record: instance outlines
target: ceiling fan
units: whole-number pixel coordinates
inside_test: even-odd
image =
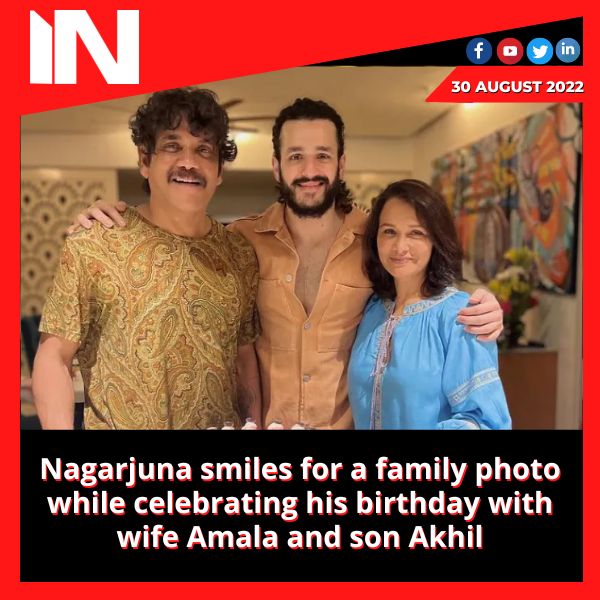
[[[230,129],[236,131],[252,133],[256,133],[259,131],[257,128],[240,126],[236,123],[258,121],[269,121],[273,122],[277,117],[273,115],[262,115],[239,117],[232,116],[229,111],[233,107],[238,105],[244,101],[241,99],[233,99],[221,104],[222,108],[226,110],[229,113]]]

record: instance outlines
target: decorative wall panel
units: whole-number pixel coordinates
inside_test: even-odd
[[[26,316],[41,313],[47,291],[52,281],[67,228],[76,214],[97,199],[103,197],[110,199],[117,197],[116,172],[104,170],[25,169],[21,174],[21,315]]]

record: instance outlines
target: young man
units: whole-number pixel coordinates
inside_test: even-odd
[[[273,128],[273,172],[280,191],[280,199],[260,215],[239,220],[231,226],[250,242],[257,254],[260,270],[257,304],[262,330],[256,344],[261,376],[263,422],[267,425],[276,418],[289,428],[297,421],[313,427],[343,429],[353,427],[347,391],[347,366],[354,337],[366,303],[372,292],[371,283],[363,271],[363,237],[367,215],[352,206],[350,194],[343,180],[345,164],[343,121],[337,112],[325,102],[308,99],[299,99],[279,113]],[[492,294],[478,290],[470,300],[476,305],[460,312],[459,320],[471,326],[468,331],[490,340],[498,336],[502,328],[502,312]],[[77,222],[85,227],[91,224],[87,217],[97,218],[108,225],[119,224],[119,211],[102,202],[77,217]]]
[[[234,160],[237,149],[228,137],[228,118],[211,91],[180,88],[154,94],[131,120],[132,138],[138,149],[140,172],[147,181],[150,202],[124,212],[124,227],[110,231],[98,225],[67,238],[56,277],[45,306],[40,329],[43,333],[33,372],[33,393],[43,428],[71,428],[73,424],[73,391],[70,369],[77,351],[86,391],[84,422],[85,429],[158,429],[219,427],[226,419],[240,423],[236,394],[235,363],[238,352],[245,382],[259,383],[253,344],[258,333],[255,306],[257,267],[254,251],[240,235],[225,229],[205,213],[216,188],[221,184],[223,162]]]

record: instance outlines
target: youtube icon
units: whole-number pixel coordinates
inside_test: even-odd
[[[505,64],[512,65],[518,63],[521,59],[524,53],[522,44],[516,38],[505,38],[497,45],[497,55],[499,60]]]

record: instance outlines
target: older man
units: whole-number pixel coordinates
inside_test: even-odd
[[[257,266],[254,252],[242,236],[226,229],[207,215],[206,209],[222,178],[223,162],[235,159],[236,146],[228,137],[228,118],[211,91],[192,89],[179,89],[155,93],[131,120],[132,138],[138,149],[140,169],[150,194],[148,203],[123,212],[124,227],[108,230],[99,225],[67,237],[56,278],[45,305],[41,326],[42,338],[33,370],[33,393],[43,428],[69,428],[73,426],[73,390],[70,368],[77,351],[85,386],[86,397],[84,423],[86,429],[136,429],[205,428],[230,420],[240,424],[235,377],[235,359],[240,355],[245,382],[258,382],[253,344],[258,331],[255,310]],[[244,416],[252,414],[251,408],[243,407]]]

